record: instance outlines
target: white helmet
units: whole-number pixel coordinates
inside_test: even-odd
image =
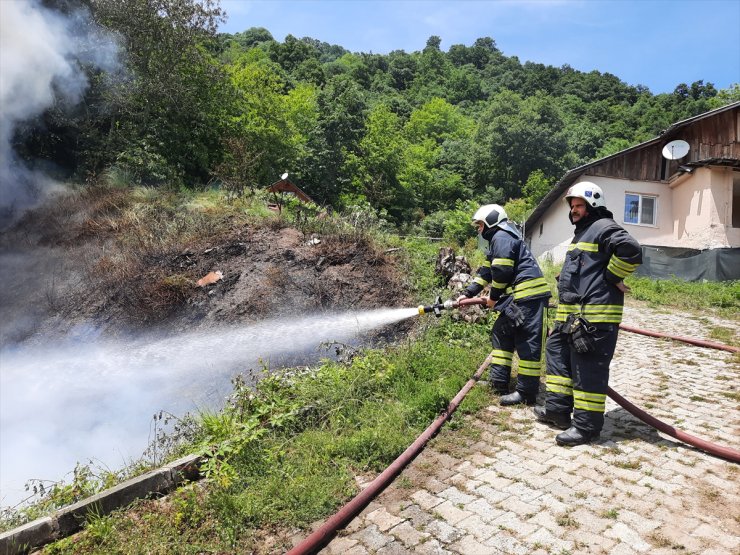
[[[500,206],[496,204],[488,204],[480,207],[475,213],[472,218],[472,223],[483,222],[486,229],[490,229],[497,226],[502,227],[503,222],[507,221],[508,217],[504,209]]]
[[[597,185],[593,183],[584,181],[572,185],[568,190],[565,196],[565,202],[569,204],[570,198],[582,198],[586,203],[592,207],[605,207],[605,201],[602,189]]]

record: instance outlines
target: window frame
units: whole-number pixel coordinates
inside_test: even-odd
[[[624,196],[624,209],[622,215],[623,224],[628,225],[657,228],[658,226],[658,218],[659,196],[660,195],[635,192],[631,191],[625,191]],[[627,195],[638,196],[637,222],[630,222],[626,221]],[[643,198],[650,198],[654,200],[653,217],[653,223],[641,223],[643,206]]]

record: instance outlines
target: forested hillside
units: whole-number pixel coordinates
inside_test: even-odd
[[[493,37],[481,37],[471,45],[456,44],[443,52],[440,37],[432,35],[418,52],[354,53],[316,38],[287,36],[284,42],[276,41],[266,28],[251,28],[235,34],[217,33],[225,14],[214,0],[70,0],[50,3],[50,8],[68,16],[89,12],[90,24],[100,26],[99,39],[117,43],[119,64],[112,70],[81,61],[89,79],[82,102],[68,102],[60,95],[53,107],[16,127],[11,146],[26,162],[50,161],[62,176],[76,180],[105,178],[121,184],[200,187],[210,182],[238,195],[274,182],[284,171],[317,202],[335,208],[367,203],[390,221],[403,227],[421,224],[429,233],[444,233],[445,210],[469,210],[463,201],[507,203],[515,218],[533,205],[566,170],[651,138],[672,123],[740,99],[740,87],[717,91],[711,82],[677,83],[674,93],[653,95],[644,85],[623,83],[618,76],[526,62],[500,52]]]

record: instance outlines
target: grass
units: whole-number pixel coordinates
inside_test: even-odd
[[[47,553],[147,552],[154,553],[252,551],[266,533],[303,527],[328,515],[357,492],[354,475],[378,473],[397,457],[449,402],[489,351],[490,322],[478,325],[431,319],[420,322],[416,339],[387,349],[365,351],[347,363],[328,362],[300,376],[265,375],[254,391],[237,380],[228,406],[220,413],[199,415],[188,431],[187,443],[176,448],[210,455],[205,487],[193,484],[180,489],[161,502],[139,501],[131,509],[106,516],[91,515],[83,534],[54,543],[43,550]],[[282,227],[292,221],[306,233],[321,233],[324,241],[336,239],[365,241],[375,249],[397,248],[409,288],[420,302],[429,302],[437,294],[451,296],[433,270],[440,244],[391,236],[373,223],[364,226],[356,213],[352,225],[340,219],[292,218],[289,206],[281,219],[264,208],[264,201],[245,198],[226,204],[217,192],[180,193],[147,189],[113,190],[106,195],[96,189],[86,193],[90,208],[80,230],[103,240],[114,238],[113,254],[101,260],[95,271],[113,287],[141,274],[142,259],[204,245],[254,224]],[[713,310],[736,320],[740,304],[740,282],[692,284],[678,281],[630,278],[634,298],[663,308]],[[144,291],[141,305],[162,308],[180,302],[191,277],[186,270],[162,271],[150,277],[154,291]],[[458,411],[474,413],[490,402],[485,388],[474,387]],[[480,438],[464,434],[464,427],[455,433],[462,440],[446,442],[451,453]],[[545,264],[542,269],[554,295],[559,266]],[[488,417],[500,432],[510,430],[510,421],[503,412]],[[462,248],[474,269],[483,261],[471,242]],[[715,338],[730,341],[728,328],[715,327],[711,332]],[[104,485],[83,474],[84,486],[93,491]],[[639,468],[639,461],[616,461],[623,468]],[[574,527],[571,515],[561,515],[563,526]],[[602,512],[602,517],[617,519],[617,509]],[[61,494],[46,499],[70,501]]]
[[[262,531],[304,526],[331,513],[357,492],[355,474],[379,472],[398,456],[450,401],[488,352],[487,326],[473,326],[442,319],[422,333],[417,341],[384,350],[367,350],[347,364],[326,362],[312,372],[288,378],[278,373],[265,376],[254,391],[238,383],[228,406],[222,413],[201,415],[200,434],[193,449],[213,455],[207,468],[208,487],[203,490],[189,486],[178,491],[167,505],[147,508],[147,527],[142,526],[141,516],[131,511],[91,521],[81,540],[71,543],[65,540],[45,549],[49,553],[164,552],[165,542],[175,541],[175,545],[197,545],[199,550],[227,551],[246,550]],[[465,414],[479,410],[490,401],[483,388],[474,388],[458,410]],[[450,344],[450,338],[466,338],[474,347]],[[182,539],[173,540],[172,531],[177,530]]]
[[[670,307],[694,313],[704,311],[716,312],[719,316],[738,321],[740,317],[740,281],[724,282],[688,282],[676,279],[666,280],[637,277],[629,277],[627,281],[632,290],[631,294],[633,298],[647,302],[652,307]]]

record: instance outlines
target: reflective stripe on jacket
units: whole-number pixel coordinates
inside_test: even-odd
[[[551,296],[551,292],[536,260],[523,240],[502,229],[497,231],[494,235],[484,263],[478,270],[477,274],[473,281],[462,293],[471,298],[480,293],[486,285],[491,285],[490,299],[497,300],[505,295],[513,295],[514,300],[532,299]]]
[[[569,247],[558,282],[559,304],[556,315],[556,321],[565,321],[569,313],[581,313],[590,323],[619,323],[622,319],[624,295],[615,285],[633,272],[642,261],[640,244],[625,230],[610,218],[602,218],[595,221],[575,235]]]

